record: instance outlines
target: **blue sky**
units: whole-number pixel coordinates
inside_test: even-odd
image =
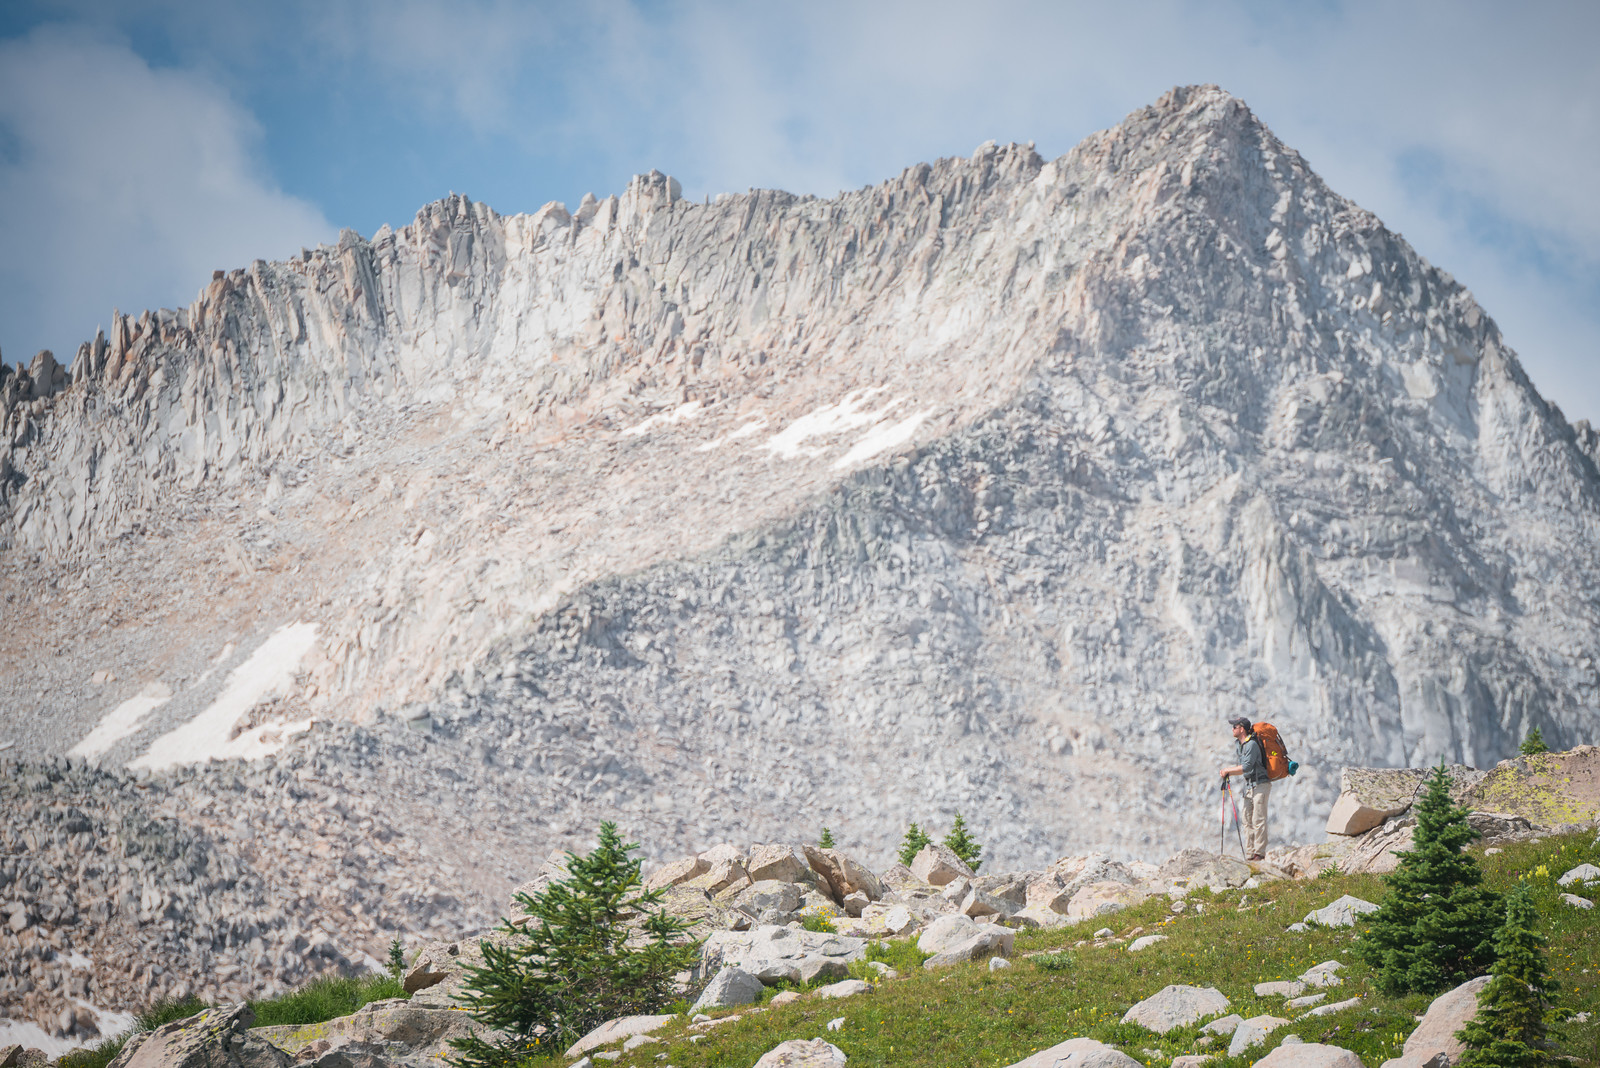
[[[1173,1],[1103,4],[994,0],[981,4],[817,0],[803,5],[682,2],[513,3],[502,0],[230,3],[177,0],[7,0],[0,8],[0,351],[13,363],[46,346],[67,357],[112,311],[187,304],[215,270],[283,256],[352,227],[366,235],[454,189],[508,213],[620,191],[632,174],[656,168],[677,176],[690,196],[759,186],[823,195],[880,181],[919,161],[968,152],[985,139],[1032,141],[1049,157],[1181,83],[1215,82],[1240,96],[1339,191],[1375,212],[1430,259],[1469,285],[1501,326],[1538,386],[1573,418],[1600,419],[1600,3]]]

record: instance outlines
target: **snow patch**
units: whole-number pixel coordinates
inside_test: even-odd
[[[786,459],[821,455],[826,448],[805,448],[802,443],[812,438],[823,437],[877,422],[883,419],[891,409],[900,404],[903,398],[892,399],[882,407],[874,411],[863,410],[863,405],[875,394],[883,391],[884,387],[852,391],[835,405],[819,408],[797,419],[766,443],[766,449]]]
[[[758,417],[734,430],[712,441],[696,447],[695,452],[707,452],[715,449],[724,444],[742,439],[758,432],[767,425],[767,419],[763,417]]]
[[[309,623],[293,623],[280,628],[229,674],[222,693],[193,719],[157,738],[142,755],[129,763],[130,768],[144,767],[156,770],[218,758],[256,759],[275,753],[292,735],[308,729],[311,720],[262,724],[234,736],[238,723],[256,706],[268,698],[287,693],[302,659],[314,644],[317,626]]]
[[[690,420],[701,414],[704,409],[701,402],[697,400],[688,402],[669,412],[660,413],[622,431],[622,436],[637,436],[661,426],[671,425]]]
[[[133,1014],[108,1010],[82,1000],[76,1000],[78,1007],[88,1008],[95,1018],[95,1025],[100,1033],[99,1037],[78,1039],[55,1037],[30,1021],[0,1018],[0,1048],[15,1044],[27,1048],[38,1048],[54,1060],[67,1053],[131,1031],[136,1022]]]
[[[896,423],[882,424],[873,428],[841,458],[832,465],[835,470],[843,469],[901,445],[912,438],[922,423],[933,413],[933,409],[928,409],[912,415]]]
[[[173,692],[164,684],[156,682],[146,686],[138,695],[123,702],[105,714],[93,729],[76,745],[69,750],[69,755],[93,758],[100,756],[116,743],[140,730],[144,719],[148,714],[171,698]]]

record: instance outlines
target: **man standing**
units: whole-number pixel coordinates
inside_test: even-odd
[[[1224,780],[1233,775],[1241,775],[1246,786],[1241,799],[1248,860],[1263,861],[1267,843],[1267,804],[1271,785],[1264,749],[1252,730],[1252,722],[1247,718],[1239,716],[1229,719],[1236,745],[1238,764],[1220,769]]]

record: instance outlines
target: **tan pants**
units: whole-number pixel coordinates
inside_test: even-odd
[[[1249,856],[1264,855],[1267,848],[1267,816],[1270,781],[1245,785],[1240,795],[1241,815],[1243,823],[1246,852]]]

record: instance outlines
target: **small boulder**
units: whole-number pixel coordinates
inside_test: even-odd
[[[1339,927],[1354,926],[1357,916],[1377,911],[1379,906],[1373,903],[1345,894],[1323,908],[1309,912],[1302,922],[1327,927]]]
[[[839,1048],[820,1038],[808,1040],[792,1040],[781,1043],[765,1054],[756,1062],[754,1068],[842,1068],[847,1062],[847,1057]]]
[[[767,879],[759,881],[738,892],[732,901],[732,906],[753,917],[761,917],[770,910],[785,914],[796,912],[802,905],[801,891],[793,882]]]
[[[1263,1042],[1273,1030],[1288,1023],[1288,1019],[1266,1015],[1262,1015],[1243,1020],[1233,1032],[1228,1051],[1229,1057],[1237,1057],[1247,1049]]]
[[[1326,824],[1326,831],[1330,834],[1348,836],[1359,835],[1380,825],[1388,818],[1397,813],[1365,804],[1357,794],[1348,792],[1340,794],[1333,807]]]
[[[1081,1037],[1070,1039],[1038,1052],[1023,1060],[1013,1064],[1008,1068],[1143,1068],[1140,1062],[1114,1047],[1090,1038]]]
[[[691,1014],[702,1012],[711,1008],[722,1008],[754,1003],[759,1000],[764,990],[764,985],[759,979],[740,968],[730,965],[720,968],[705,988],[691,1010]]]
[[[1326,999],[1327,993],[1319,993],[1289,999],[1285,1004],[1285,1008],[1294,1009],[1309,1008]]]
[[[1319,1006],[1310,1010],[1306,1015],[1314,1017],[1332,1014],[1358,1005],[1362,999],[1358,996],[1344,1001]]]
[[[589,1032],[567,1049],[565,1055],[569,1058],[575,1058],[589,1051],[620,1041],[655,1031],[676,1018],[673,1014],[658,1015],[641,1015],[618,1018],[605,1022]]]
[[[1384,1062],[1382,1068],[1451,1068],[1459,1061],[1463,1046],[1455,1034],[1477,1014],[1479,994],[1490,982],[1490,976],[1481,976],[1470,980],[1434,999],[1426,1012],[1403,1046],[1401,1056]]]
[[[1123,1023],[1137,1023],[1152,1031],[1163,1034],[1174,1028],[1194,1023],[1206,1017],[1225,1011],[1230,1005],[1229,1000],[1216,988],[1203,988],[1173,983],[1131,1007],[1122,1018]]]
[[[1578,883],[1585,883],[1595,881],[1600,881],[1600,868],[1590,863],[1583,863],[1567,871],[1557,881],[1558,885],[1565,887]]]
[[[1330,960],[1318,964],[1307,970],[1298,977],[1299,981],[1308,987],[1319,988],[1327,988],[1342,985],[1342,980],[1335,974],[1344,967],[1338,960]]]
[[[870,984],[864,981],[855,979],[848,979],[817,988],[816,993],[823,998],[842,998],[870,992],[872,988]]]
[[[979,933],[936,954],[925,961],[923,967],[930,970],[978,960],[997,955],[1010,956],[1015,934],[1011,930],[990,925],[980,929]]]
[[[1210,1055],[1196,1054],[1188,1054],[1175,1057],[1171,1063],[1171,1068],[1200,1068],[1212,1059]]]
[[[1594,902],[1590,899],[1569,893],[1564,893],[1560,896],[1563,902],[1570,906],[1585,910],[1594,908]]]
[[[1253,992],[1258,997],[1282,997],[1291,998],[1299,996],[1305,990],[1305,983],[1298,981],[1272,981],[1254,984]]]
[[[991,958],[988,963],[988,970],[992,972],[1006,969],[1012,966],[1011,962],[1004,957],[997,956]]]
[[[1222,1036],[1230,1036],[1244,1020],[1241,1015],[1235,1013],[1212,1021],[1205,1025],[1201,1030],[1206,1033]]]
[[[45,1068],[53,1059],[42,1050],[23,1046],[19,1044],[0,1046],[0,1068]]]
[[[1110,914],[1139,903],[1149,896],[1147,890],[1125,883],[1110,880],[1091,883],[1080,888],[1069,902],[1067,916],[1074,921]]]
[[[1364,1068],[1361,1060],[1355,1053],[1337,1046],[1306,1042],[1294,1043],[1284,1042],[1255,1063],[1255,1068]]]
[[[1128,949],[1129,953],[1143,950],[1160,942],[1167,940],[1168,936],[1157,934],[1152,934],[1139,937],[1129,944]]]
[[[1007,919],[1018,911],[1016,905],[1002,897],[990,894],[974,887],[965,896],[962,901],[960,911],[964,915],[974,918],[985,916],[997,916]]]
[[[979,933],[979,925],[966,916],[958,915],[940,916],[918,937],[917,946],[921,952],[937,954],[969,939]]]
[[[934,886],[943,886],[958,878],[972,880],[975,876],[968,865],[949,848],[939,843],[930,843],[917,854],[910,868],[911,875],[916,879]]]

